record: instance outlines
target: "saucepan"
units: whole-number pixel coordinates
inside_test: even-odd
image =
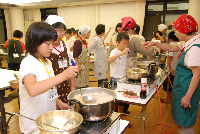
[[[114,109],[114,103],[116,96],[117,96],[115,91],[109,89],[97,87],[87,87],[89,88],[84,88],[78,89],[68,94],[69,105],[71,106],[71,109],[79,113],[83,116],[83,120],[86,121],[99,121],[104,119],[108,117],[113,113]],[[80,97],[86,95],[98,95],[97,100],[95,103],[85,103],[81,100],[82,98],[83,97]],[[81,96],[79,97],[81,98],[77,97],[77,96]]]
[[[127,68],[126,71],[127,76],[131,79],[136,80],[140,80],[141,78],[145,78],[147,74],[148,71],[143,69],[137,68]]]
[[[42,134],[73,134],[77,132],[79,127],[83,121],[83,119],[82,115],[76,112],[69,110],[55,110],[43,114],[36,118],[36,120],[41,122],[53,125],[58,127],[62,124],[63,125],[69,120],[73,118],[77,121],[77,124],[67,129],[61,130],[53,129],[44,125],[40,123],[36,123],[39,129]]]
[[[156,62],[152,61],[138,61],[137,63],[137,67],[143,69],[147,70],[147,72],[148,70],[147,75],[155,75],[158,71],[158,66]]]

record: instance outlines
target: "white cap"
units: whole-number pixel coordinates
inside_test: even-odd
[[[147,83],[147,78],[141,78],[141,83]]]
[[[161,31],[167,28],[168,27],[164,24],[159,24],[158,26],[158,30]]]
[[[90,32],[91,30],[91,28],[85,25],[81,26],[81,28],[79,30],[80,35],[84,35]]]
[[[49,15],[45,21],[43,21],[51,25],[53,25],[55,23],[60,22],[64,24],[65,24],[63,17],[62,17],[55,15]]]

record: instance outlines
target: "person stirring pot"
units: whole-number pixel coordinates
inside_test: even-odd
[[[195,134],[194,127],[196,120],[197,115],[199,106],[200,94],[200,86],[199,82],[200,70],[200,34],[197,34],[198,30],[198,25],[194,18],[191,15],[183,14],[174,21],[172,26],[173,26],[175,30],[175,34],[180,41],[184,41],[186,43],[179,43],[172,45],[163,43],[151,42],[147,42],[142,45],[146,48],[152,46],[156,46],[164,50],[176,52],[174,51],[181,51],[175,73],[175,79],[174,77],[173,87],[171,109],[172,116],[175,122],[179,127],[179,134]]]

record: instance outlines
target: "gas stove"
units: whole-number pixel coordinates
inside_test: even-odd
[[[76,133],[77,134],[107,134],[111,133],[116,134],[119,132],[120,124],[120,114],[116,112],[113,112],[109,117],[104,120],[100,121],[96,121],[84,122],[80,125],[80,127]]]
[[[140,95],[141,87],[141,80],[134,80],[130,79],[126,76],[122,78],[117,81],[117,91],[127,91],[125,90],[136,92],[138,96]],[[152,75],[146,76],[147,80],[147,88],[146,92],[148,96],[149,95],[151,91],[154,87],[160,83],[160,79],[165,75],[166,69],[164,68],[158,67],[158,72],[154,75]]]

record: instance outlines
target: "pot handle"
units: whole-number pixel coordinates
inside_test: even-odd
[[[83,108],[83,107],[82,103],[79,103],[81,102],[75,99],[71,99],[67,101],[69,102],[68,103],[70,106],[74,104],[75,103],[76,103],[81,107],[79,108]]]
[[[154,63],[150,63],[148,66],[149,73],[153,73],[152,74],[156,71],[156,63],[152,62]],[[155,65],[155,67],[153,69],[151,65]]]

